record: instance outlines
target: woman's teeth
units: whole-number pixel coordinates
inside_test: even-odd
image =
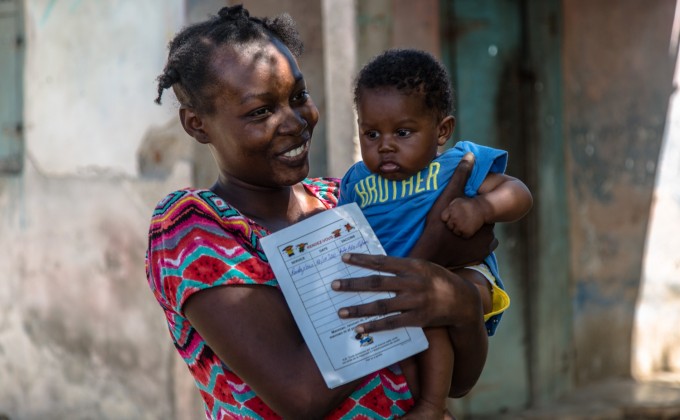
[[[285,157],[293,158],[298,156],[305,152],[306,147],[306,143],[299,147],[285,153],[284,154]]]

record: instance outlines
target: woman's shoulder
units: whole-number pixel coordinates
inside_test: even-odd
[[[230,206],[227,202],[211,191],[206,189],[184,188],[170,193],[158,202],[153,212],[151,220],[151,231],[161,232],[169,230],[184,229],[195,224],[200,220],[198,224],[205,227],[210,224],[223,225],[231,220],[244,218],[239,212]]]
[[[336,207],[339,193],[340,181],[338,178],[326,177],[320,177],[318,178],[307,178],[302,182],[305,187],[325,204],[329,208]]]
[[[159,201],[157,203],[154,209],[152,218],[164,217],[190,207],[202,207],[208,204],[207,203],[206,196],[214,195],[210,190],[191,188],[184,188],[172,192],[168,194]]]

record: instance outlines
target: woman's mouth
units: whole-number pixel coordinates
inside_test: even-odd
[[[283,154],[285,157],[294,158],[299,156],[304,153],[307,148],[307,143],[306,143],[301,146],[297,148],[287,152]]]
[[[283,154],[284,157],[293,159],[298,157],[306,152],[308,148],[309,142],[307,141],[298,147],[287,152]]]

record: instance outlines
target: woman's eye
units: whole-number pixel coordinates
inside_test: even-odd
[[[303,90],[294,96],[292,99],[293,102],[301,102],[303,103],[307,101],[307,98],[308,100],[310,96],[308,91],[307,90]]]
[[[251,117],[262,118],[271,115],[272,112],[267,108],[259,108],[249,114]]]
[[[405,137],[409,135],[411,133],[410,130],[404,129],[400,129],[396,132],[399,137]]]

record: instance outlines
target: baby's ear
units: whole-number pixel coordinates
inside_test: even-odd
[[[454,130],[456,121],[454,116],[449,115],[441,120],[438,126],[438,145],[443,146],[448,140],[451,136]]]
[[[182,106],[179,111],[179,117],[184,130],[192,137],[200,143],[205,144],[209,143],[209,139],[203,128],[203,122],[200,116],[191,109]]]

